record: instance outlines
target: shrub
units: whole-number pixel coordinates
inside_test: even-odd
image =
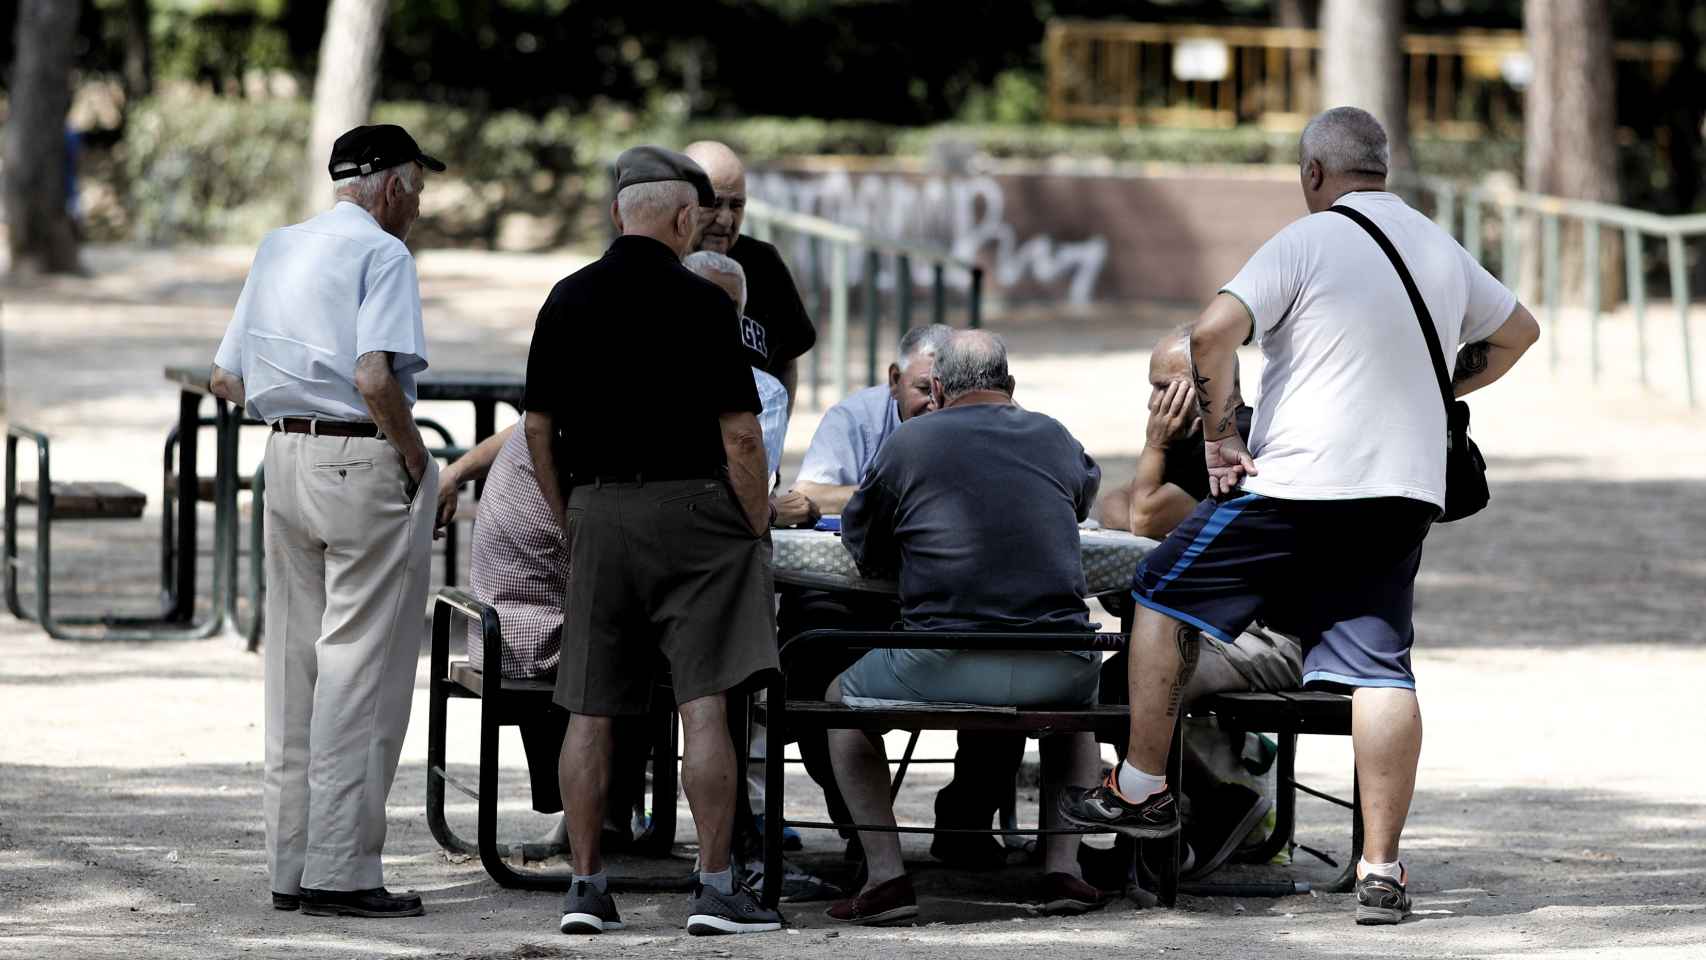
[[[773,118],[683,120],[671,109],[643,115],[611,109],[597,114],[485,112],[417,103],[385,103],[375,110],[375,120],[403,124],[451,169],[429,193],[418,232],[424,245],[496,246],[504,217],[523,213],[545,226],[530,233],[541,244],[602,237],[608,164],[624,146],[646,142],[681,145],[702,138],[725,140],[755,166],[806,155],[933,157],[950,142],[1002,160],[1204,164],[1293,164],[1296,135],[1250,128],[1207,130],[1071,126],[1027,123],[962,123],[910,129],[871,122]],[[90,217],[92,222],[127,226],[133,238],[147,242],[252,242],[268,229],[292,220],[299,161],[309,125],[309,104],[287,99],[250,100],[175,92],[134,108],[114,158],[93,158],[88,172],[114,171],[110,192],[124,208],[119,215]],[[1489,171],[1519,169],[1521,146],[1513,141],[1421,141],[1413,145],[1419,166],[1432,175],[1475,180]],[[1026,109],[1018,78],[996,97],[992,112]]]

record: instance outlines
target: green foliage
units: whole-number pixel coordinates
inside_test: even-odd
[[[1076,162],[1289,165],[1295,161],[1295,134],[1255,130],[1189,130],[990,123],[905,128],[870,122],[763,117],[738,120],[683,121],[675,110],[650,115],[612,109],[583,115],[559,109],[538,117],[515,111],[484,112],[417,103],[385,103],[375,110],[375,121],[401,123],[451,168],[429,195],[419,232],[425,244],[494,245],[502,218],[515,213],[550,218],[556,243],[600,235],[607,188],[605,166],[626,146],[647,142],[680,145],[695,139],[723,139],[755,166],[807,155],[931,157],[948,141],[1000,159],[1041,162],[1069,158]],[[134,111],[118,152],[117,193],[134,237],[145,242],[200,241],[251,242],[267,230],[291,221],[299,163],[309,125],[309,107],[304,101],[236,99],[182,94],[148,101]],[[1455,142],[1424,140],[1413,145],[1419,164],[1428,174],[1474,180],[1490,171],[1518,169],[1521,144],[1502,141]]]
[[[135,240],[159,242],[223,239],[252,239],[266,230],[287,222],[295,193],[296,166],[306,141],[310,109],[305,102],[282,100],[244,101],[202,96],[150,101],[132,112],[120,150],[126,189],[121,190]]]
[[[998,74],[991,85],[974,89],[966,97],[959,118],[962,123],[1026,124],[1040,122],[1046,111],[1047,103],[1044,79],[1040,70],[1009,69]]]

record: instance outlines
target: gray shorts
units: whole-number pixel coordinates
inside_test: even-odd
[[[749,685],[778,667],[770,537],[754,535],[725,481],[707,480],[589,484],[573,487],[567,503],[566,534],[570,564],[554,702],[570,712],[601,717],[649,713],[660,661],[667,661],[677,704]]]
[[[847,697],[1019,707],[1094,705],[1099,687],[1100,657],[1064,651],[973,651],[967,650],[883,649],[869,651],[841,676],[841,693]]]

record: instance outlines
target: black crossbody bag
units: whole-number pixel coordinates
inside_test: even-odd
[[[1468,405],[1454,396],[1449,369],[1429,311],[1410,273],[1390,241],[1379,228],[1360,212],[1345,206],[1335,205],[1329,209],[1355,222],[1372,237],[1389,259],[1402,281],[1420,325],[1430,356],[1447,416],[1448,446],[1444,512],[1437,522],[1451,522],[1477,513],[1488,504],[1490,494],[1485,474],[1486,466],[1480,450],[1469,436],[1470,412]]]

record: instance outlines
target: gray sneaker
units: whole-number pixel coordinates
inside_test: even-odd
[[[743,884],[737,883],[732,894],[724,895],[712,888],[696,883],[695,893],[690,904],[687,932],[692,935],[712,935],[766,932],[780,930],[783,916],[777,911],[764,909],[753,892]]]
[[[1355,918],[1358,925],[1381,925],[1401,923],[1411,913],[1411,901],[1407,894],[1406,884],[1393,877],[1377,874],[1368,874],[1358,880],[1356,889],[1358,902]]]
[[[576,880],[564,895],[559,926],[560,932],[564,934],[597,934],[611,930],[619,930],[624,927],[609,891],[599,892],[586,881]]]

